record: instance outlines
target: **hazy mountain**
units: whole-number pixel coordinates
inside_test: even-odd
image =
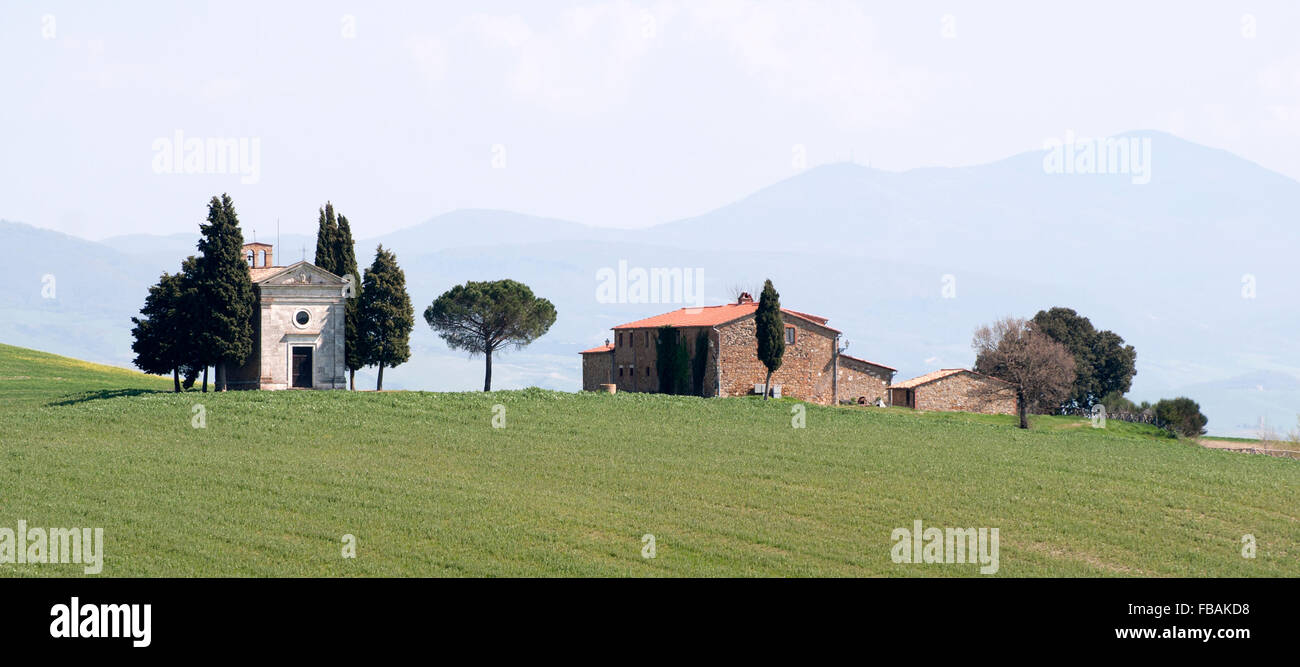
[[[385,247],[400,249],[406,253],[424,253],[459,247],[578,240],[613,240],[619,237],[619,231],[592,227],[572,222],[505,211],[474,209],[463,209],[437,216],[423,223],[373,238],[359,238],[358,245],[363,246],[365,256],[372,256],[376,245],[382,243]],[[354,236],[361,233],[354,226]]]
[[[157,280],[159,273],[152,264],[141,263],[104,245],[52,231],[0,220],[0,273],[7,288],[0,293],[0,339],[7,343],[59,353],[84,359],[122,364],[130,360],[130,318],[142,304],[148,285]]]
[[[1133,174],[1061,174],[1044,171],[1044,152],[1027,153],[982,166],[889,173],[849,163],[813,168],[709,213],[643,230],[608,229],[502,211],[457,210],[393,233],[367,238],[364,220],[354,220],[360,266],[368,265],[378,242],[395,251],[405,271],[417,315],[412,362],[385,373],[386,388],[471,389],[481,385],[482,362],[447,350],[419,316],[438,294],[459,282],[513,277],[555,302],[560,317],[550,333],[523,351],[508,352],[494,360],[494,384],[501,387],[538,386],[574,390],[581,384],[578,351],[601,342],[616,324],[690,304],[600,303],[595,293],[601,269],[671,267],[702,271],[705,303],[721,303],[735,285],[756,287],[768,276],[778,285],[785,306],[823,315],[851,341],[850,353],[898,368],[900,378],[973,362],[969,344],[973,327],[1005,314],[1027,316],[1053,305],[1073,307],[1137,347],[1139,371],[1131,395],[1139,401],[1186,393],[1202,403],[1214,434],[1251,433],[1261,418],[1283,426],[1293,423],[1300,408],[1300,311],[1300,269],[1290,257],[1298,251],[1293,218],[1300,209],[1300,184],[1243,159],[1159,133],[1127,135],[1150,145],[1150,182],[1137,185]],[[198,235],[116,237],[98,244],[22,225],[0,223],[0,275],[14,288],[0,297],[0,340],[98,361],[129,364],[129,320],[160,271],[176,269]],[[314,237],[284,235],[278,264],[314,254]],[[41,299],[41,275],[57,276],[58,299]],[[374,386],[368,373],[357,380]]]
[[[100,243],[124,254],[136,256],[137,261],[160,262],[169,266],[190,255],[196,254],[199,237],[196,221],[196,231],[189,233],[179,233],[165,236],[144,234],[121,235],[104,239]],[[278,238],[274,235],[258,235],[256,240],[274,245],[276,251],[272,260],[278,265],[286,265],[304,258],[311,260],[314,256],[316,237],[299,234],[283,234]],[[246,241],[250,242],[254,240],[251,236]]]
[[[1188,278],[1187,261],[1210,261],[1217,268],[1227,255],[1266,265],[1293,255],[1294,217],[1300,206],[1300,184],[1241,158],[1157,132],[1141,132],[1123,136],[1150,142],[1150,183],[1137,186],[1129,174],[1061,174],[1044,172],[1044,152],[1024,153],[992,164],[962,168],[930,168],[893,173],[850,164],[827,165],[775,184],[737,202],[697,217],[669,223],[645,232],[659,243],[733,249],[770,249],[771,239],[779,239],[785,249],[901,259],[914,258],[955,269],[973,268],[1018,276],[1032,270],[1077,286],[1079,277],[1127,286],[1177,268],[1177,280]],[[1129,266],[1115,261],[1141,258]]]

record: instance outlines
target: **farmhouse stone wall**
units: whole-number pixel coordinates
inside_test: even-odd
[[[611,372],[613,368],[613,354],[611,351],[588,353],[582,354],[583,376],[583,391],[600,391],[600,385],[612,383],[618,378],[611,379]]]
[[[721,333],[710,327],[705,330],[709,340],[705,369],[705,375],[702,395],[713,397],[720,396],[721,378],[721,367],[719,361],[721,354]]]
[[[893,374],[887,370],[851,357],[840,355],[838,378],[839,382],[838,393],[841,401],[847,400],[856,402],[860,398],[865,398],[867,403],[873,403],[878,399],[888,401],[888,386]]]
[[[649,329],[615,331],[614,374],[614,381],[619,391],[654,392],[658,390],[658,380],[655,368],[656,353],[653,330]]]
[[[752,396],[755,386],[765,382],[766,368],[757,357],[756,320],[752,314],[717,326],[675,327],[686,342],[694,367],[695,341],[702,332],[708,341],[702,392],[706,396]],[[785,325],[794,329],[794,343],[787,343],[781,367],[773,374],[772,384],[781,386],[783,396],[824,404],[833,403],[836,391],[836,375],[834,351],[838,334],[835,330],[789,314],[783,316]],[[607,382],[611,370],[613,382],[621,392],[657,392],[659,388],[656,339],[660,332],[658,327],[618,328],[614,333],[614,351],[608,363],[601,358],[604,353],[583,354],[583,389],[594,391]],[[843,400],[864,397],[871,402],[886,397],[893,370],[850,357],[840,357],[838,370],[839,396]]]
[[[793,326],[796,331],[794,344],[787,343],[781,367],[773,373],[772,384],[782,386],[782,395],[816,403],[829,404],[833,399],[833,364],[832,359],[835,337],[834,331],[788,315],[783,318],[787,326]],[[767,369],[757,356],[756,321],[753,315],[718,327],[721,351],[719,369],[723,396],[740,396],[752,394],[755,385],[765,382]]]
[[[1013,387],[994,379],[969,372],[961,372],[914,388],[914,407],[919,410],[936,411],[959,411],[989,414],[1016,414],[1017,404]]]

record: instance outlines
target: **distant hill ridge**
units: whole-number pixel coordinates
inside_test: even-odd
[[[901,378],[972,363],[969,338],[974,326],[1008,314],[1026,316],[1055,305],[1072,307],[1137,346],[1136,399],[1154,399],[1196,389],[1214,434],[1242,434],[1261,419],[1290,425],[1300,410],[1300,388],[1287,382],[1215,384],[1259,371],[1300,378],[1300,309],[1300,264],[1295,263],[1300,184],[1238,156],[1155,131],[1125,134],[1150,140],[1151,181],[1138,186],[1122,174],[1046,174],[1041,150],[982,165],[889,172],[844,162],[811,168],[702,215],[635,230],[612,229],[510,212],[475,209],[453,211],[391,233],[369,238],[364,220],[353,220],[363,266],[379,242],[398,253],[417,311],[454,283],[508,277],[524,281],[556,304],[560,317],[550,333],[525,350],[506,354],[497,363],[503,387],[535,385],[572,391],[581,385],[577,351],[601,343],[614,324],[648,317],[689,304],[601,303],[595,297],[597,271],[626,260],[631,266],[700,268],[705,276],[705,303],[727,302],[730,288],[773,278],[788,307],[833,318],[857,353],[898,368]],[[193,251],[194,233],[163,236],[133,235],[96,243],[16,223],[0,223],[0,276],[14,288],[0,295],[0,340],[121,365],[130,363],[129,318],[140,308],[147,286]],[[471,387],[481,368],[445,346],[421,323],[413,336],[413,360],[386,375],[386,386],[437,389]],[[285,234],[276,258],[314,255],[314,237]],[[45,300],[39,289],[43,275],[56,276],[59,297]],[[943,299],[939,288],[951,278],[956,298]]]

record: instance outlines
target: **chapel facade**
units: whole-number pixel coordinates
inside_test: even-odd
[[[273,246],[262,243],[248,243],[242,247],[248,265],[256,299],[253,315],[253,352],[240,368],[231,370],[227,382],[229,389],[346,389],[345,338],[345,304],[352,286],[342,278],[303,260],[287,266],[275,266],[273,262]]]

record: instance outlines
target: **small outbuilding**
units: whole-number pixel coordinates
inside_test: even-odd
[[[1018,405],[1014,385],[1003,380],[966,369],[956,368],[936,371],[891,385],[889,389],[891,405],[929,411],[956,411],[989,414],[1016,414]]]
[[[838,394],[841,400],[861,404],[883,404],[887,399],[887,392],[889,384],[896,372],[894,368],[842,353],[838,354]]]
[[[581,352],[583,365],[583,391],[598,391],[602,385],[615,384],[614,367],[614,347],[607,339],[604,345],[586,350]]]

